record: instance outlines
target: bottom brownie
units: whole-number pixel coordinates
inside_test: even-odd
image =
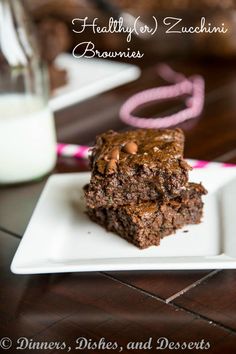
[[[188,187],[182,191],[181,195],[171,200],[160,202],[147,202],[134,205],[128,205],[120,207],[116,209],[112,208],[87,208],[88,215],[92,220],[106,228],[107,230],[115,232],[123,238],[140,248],[143,249],[153,245],[159,245],[162,237],[175,233],[176,230],[187,224],[195,224],[200,223],[203,211],[203,204],[201,196],[207,192],[201,184],[189,183]]]

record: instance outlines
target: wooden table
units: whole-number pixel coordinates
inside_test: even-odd
[[[204,352],[217,353],[236,353],[236,270],[168,271],[102,272],[22,276],[10,274],[9,266],[47,178],[36,183],[0,189],[0,332],[0,337],[10,337],[15,348],[17,338],[22,336],[31,338],[35,341],[62,341],[74,347],[75,339],[82,336],[98,341],[101,337],[124,346],[131,341],[146,341],[152,336],[153,349],[148,352],[155,352],[155,341],[162,336],[176,342],[210,341],[210,348]],[[235,63],[228,63],[207,61],[195,63],[191,61],[181,62],[176,61],[171,65],[187,74],[202,73],[206,80],[206,99],[204,112],[200,118],[182,125],[186,135],[186,157],[236,163],[236,76]],[[155,86],[162,81],[155,76],[155,69],[151,64],[144,66],[142,76],[138,81],[116,89],[60,112],[56,116],[58,141],[85,144],[92,144],[96,134],[110,128],[123,129],[124,125],[118,120],[118,111],[121,104],[129,95],[143,88]],[[56,172],[75,172],[89,169],[86,162],[60,158],[56,167]],[[170,104],[162,104],[143,109],[140,113],[152,115],[177,110],[180,106],[180,102],[174,101]],[[98,352],[98,350],[79,350],[78,353]],[[42,352],[62,352],[52,348]],[[164,353],[177,351],[165,349]]]

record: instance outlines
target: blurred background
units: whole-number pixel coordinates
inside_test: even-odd
[[[114,15],[129,14],[135,17],[139,15],[144,23],[149,24],[154,14],[160,22],[160,26],[155,36],[147,38],[133,37],[132,41],[128,46],[132,49],[141,49],[145,54],[144,59],[135,59],[135,64],[142,66],[148,65],[152,62],[172,58],[192,58],[196,59],[218,58],[226,60],[233,60],[236,56],[236,11],[235,7],[236,1],[232,0],[147,0],[108,0],[104,1],[96,0],[67,0],[66,5],[64,0],[24,0],[29,9],[36,26],[42,49],[42,53],[49,66],[52,89],[62,85],[66,82],[66,71],[57,69],[54,63],[56,57],[62,52],[66,51],[71,52],[73,47],[79,42],[90,41],[95,43],[96,49],[103,51],[127,50],[125,35],[121,34],[104,34],[94,35],[91,30],[87,29],[80,35],[73,33],[71,21],[76,17],[83,18],[87,16],[91,22],[93,18],[98,17],[98,25],[105,26],[110,16]],[[219,25],[223,23],[228,30],[227,34],[222,33],[210,34],[206,33],[198,34],[166,34],[164,27],[161,23],[166,16],[172,16],[182,18],[181,26],[198,26],[202,16],[206,17],[208,23]]]

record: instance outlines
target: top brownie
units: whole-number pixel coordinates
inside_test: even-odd
[[[184,141],[184,137],[183,132],[179,129],[170,130],[166,129],[161,130],[145,129],[136,130],[118,133],[119,132],[109,131],[100,135],[96,139],[96,143],[92,151],[91,160],[92,174],[90,183],[86,188],[85,193],[87,205],[92,208],[116,206],[151,200],[156,200],[161,197],[168,198],[175,197],[187,183],[189,166],[183,159]]]

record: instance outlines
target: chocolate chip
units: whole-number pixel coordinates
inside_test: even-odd
[[[106,170],[108,174],[111,174],[116,172],[117,168],[117,161],[115,159],[111,159],[107,164],[107,168]]]
[[[138,145],[134,142],[129,142],[125,144],[123,148],[126,153],[132,154],[136,154],[138,150]]]
[[[119,160],[119,155],[120,153],[119,148],[115,148],[111,151],[110,155],[111,159],[118,160]]]

